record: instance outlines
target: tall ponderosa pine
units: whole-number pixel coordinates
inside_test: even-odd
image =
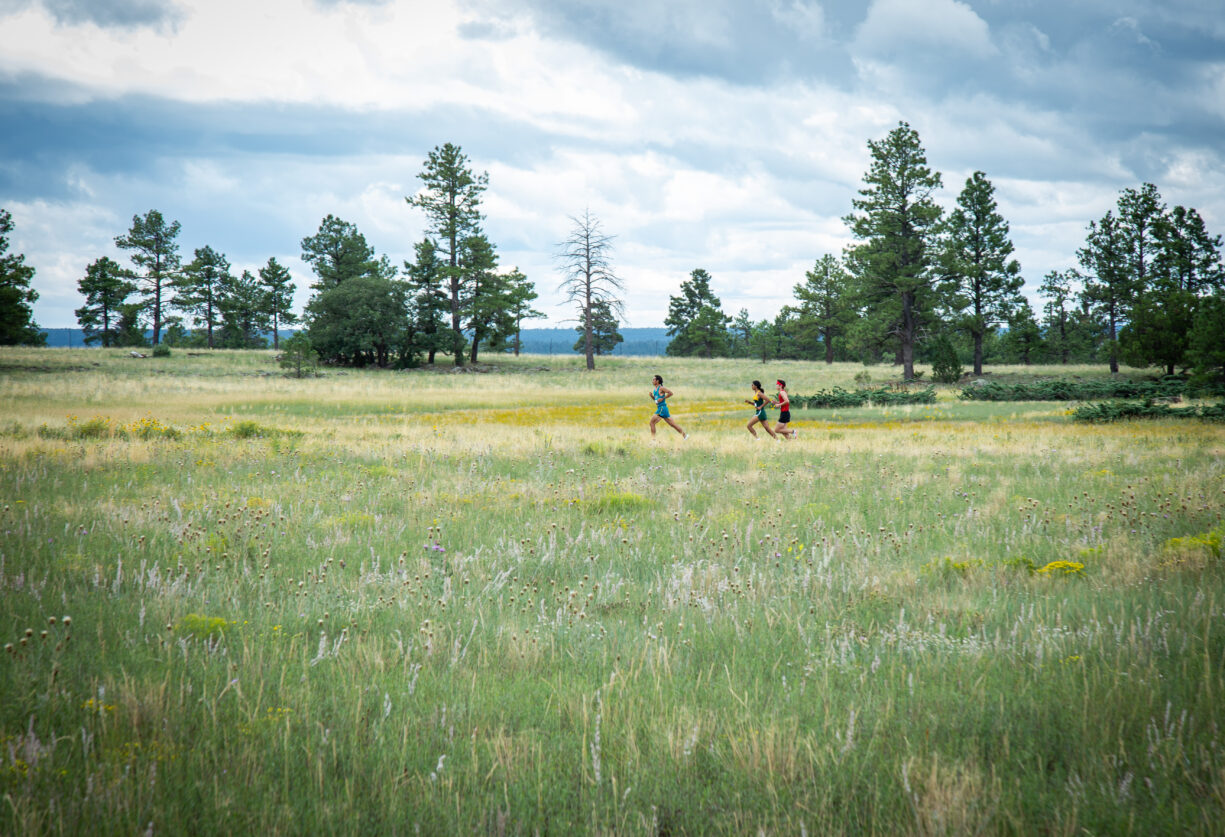
[[[834,360],[834,340],[844,335],[855,314],[851,300],[851,277],[837,257],[827,254],[816,261],[813,268],[805,273],[806,281],[795,286],[794,292],[800,302],[799,321],[801,330],[814,330],[823,345],[826,364],[832,364]]]
[[[699,356],[709,358],[726,354],[728,345],[728,326],[732,319],[722,312],[720,300],[710,287],[712,276],[704,269],[699,268],[692,271],[689,279],[682,282],[679,296],[670,296],[668,315],[665,320],[668,335],[673,338],[665,349],[667,355],[682,356]]]
[[[1162,281],[1172,288],[1200,296],[1225,288],[1225,272],[1221,260],[1222,236],[1209,234],[1202,218],[1195,209],[1176,205],[1168,214],[1160,230],[1160,245],[1155,268]]]
[[[433,240],[427,237],[415,245],[415,261],[404,263],[406,281],[410,291],[415,315],[414,326],[414,340],[417,350],[425,353],[429,364],[434,365],[437,352],[450,353],[453,349],[455,334],[447,325],[447,316],[451,309],[448,279],[436,245]]]
[[[931,194],[942,185],[941,176],[929,168],[917,131],[902,121],[883,141],[868,141],[872,162],[859,197],[851,202],[855,211],[844,219],[859,242],[847,252],[868,307],[877,307],[890,300],[896,304],[883,322],[899,343],[899,353],[906,380],[914,378],[914,347],[919,336],[922,313],[934,307],[933,271],[935,239],[942,213]]]
[[[500,327],[499,332],[504,333],[515,356],[519,356],[521,348],[521,328],[523,320],[541,318],[547,316],[544,312],[534,309],[530,304],[539,297],[533,284],[517,267],[503,277],[503,309],[499,318],[505,318],[511,330],[505,331]]]
[[[46,338],[33,319],[33,305],[40,295],[30,287],[36,270],[25,263],[24,254],[8,254],[9,234],[14,228],[11,215],[7,210],[0,209],[0,345],[44,345]]]
[[[209,246],[195,249],[193,261],[186,266],[175,282],[178,293],[172,300],[173,304],[193,318],[193,325],[204,325],[206,334],[206,344],[209,349],[215,348],[215,331],[221,323],[221,298],[226,286],[234,280],[230,272],[231,265],[226,257]]]
[[[751,319],[747,309],[742,308],[733,319],[728,329],[731,354],[735,357],[748,357],[752,354],[750,345],[755,326]]]
[[[944,246],[941,255],[941,271],[950,291],[949,305],[955,312],[956,324],[970,335],[973,342],[973,373],[981,376],[983,361],[983,338],[998,325],[1005,323],[1023,300],[1019,261],[1010,258],[1014,249],[1009,237],[1009,225],[998,212],[992,184],[983,172],[977,170],[967,181],[946,223]]]
[[[1155,186],[1148,182],[1139,189],[1123,189],[1118,202],[1118,229],[1127,252],[1127,267],[1137,296],[1147,293],[1151,288],[1156,277],[1154,268],[1159,261],[1163,235],[1166,225],[1166,208]]]
[[[417,350],[426,354],[428,363],[432,365],[438,352],[453,353],[455,336],[448,323],[451,306],[448,278],[434,241],[427,237],[415,245],[416,258],[414,262],[405,261],[405,275],[410,294],[414,316],[414,344]]]
[[[1200,300],[1191,332],[1189,336],[1188,359],[1199,379],[1204,382],[1225,385],[1225,339],[1221,339],[1225,332],[1225,293],[1219,292]]]
[[[484,233],[468,236],[462,243],[458,265],[464,280],[461,286],[461,308],[468,317],[467,328],[471,336],[469,362],[476,363],[478,359],[478,350],[491,331],[495,319],[503,307],[502,301],[503,281],[495,272],[499,262],[496,250]]]
[[[1136,284],[1136,297],[1125,324],[1119,331],[1120,354],[1127,363],[1135,366],[1162,365],[1170,375],[1179,366],[1189,365],[1190,335],[1202,295],[1221,287],[1223,277],[1220,257],[1221,237],[1209,235],[1196,210],[1179,206],[1167,212],[1154,186],[1146,184],[1139,190],[1124,190],[1119,200],[1120,214],[1127,222],[1124,227],[1130,247],[1131,271]]]
[[[122,307],[134,290],[130,272],[108,257],[103,256],[87,266],[85,275],[78,283],[78,290],[85,299],[85,305],[74,312],[85,334],[85,343],[100,342],[103,348],[119,346],[121,331],[119,327]]]
[[[168,224],[158,210],[149,210],[144,217],[134,215],[129,233],[115,238],[115,244],[119,249],[132,251],[131,260],[137,266],[138,290],[144,297],[143,304],[150,316],[154,346],[160,342],[162,328],[166,321],[168,299],[164,299],[179,276],[181,267],[177,239],[182,226],[177,220]]]
[[[1024,299],[1013,308],[1008,321],[1008,330],[1001,341],[1006,355],[1026,365],[1032,364],[1037,357],[1043,345],[1042,332],[1036,320],[1029,301]]]
[[[1090,223],[1085,247],[1078,250],[1078,260],[1088,274],[1082,296],[1094,313],[1105,324],[1110,371],[1116,374],[1119,370],[1118,330],[1129,314],[1137,293],[1136,281],[1130,269],[1128,240],[1112,210],[1098,221]]]
[[[605,303],[617,316],[624,316],[623,302],[618,295],[624,292],[623,284],[612,268],[611,253],[613,236],[603,233],[599,220],[586,209],[582,216],[571,216],[572,230],[568,238],[561,244],[556,256],[563,278],[559,287],[569,303],[577,305],[578,320],[584,331],[583,348],[587,370],[594,370],[595,344],[594,321],[597,303]]]
[[[314,290],[322,292],[335,287],[345,281],[356,277],[380,275],[384,272],[375,256],[375,252],[354,224],[329,214],[322,220],[317,234],[301,239],[302,260],[311,266],[318,279],[312,286]]]
[[[264,295],[264,309],[270,324],[273,336],[273,348],[279,350],[279,331],[282,326],[295,325],[299,320],[292,310],[295,287],[289,270],[278,262],[275,257],[270,257],[266,265],[258,270],[261,287]]]
[[[222,343],[227,348],[265,348],[268,342],[260,335],[271,327],[271,318],[268,312],[267,295],[259,280],[249,270],[244,270],[240,276],[227,275],[222,286],[222,294],[219,302],[222,319]]]
[[[1037,293],[1048,301],[1044,306],[1044,328],[1048,350],[1064,365],[1069,364],[1075,344],[1075,310],[1069,306],[1076,296],[1076,287],[1081,277],[1075,269],[1062,272],[1051,271],[1044,278]]]
[[[462,367],[464,339],[461,323],[464,315],[461,289],[466,279],[460,262],[462,249],[467,238],[480,233],[481,212],[481,196],[488,184],[488,173],[474,175],[468,164],[468,159],[459,146],[448,143],[431,151],[418,178],[425,184],[419,193],[406,199],[409,205],[422,209],[426,214],[429,234],[434,238],[443,262],[450,295],[450,313],[455,363]]]

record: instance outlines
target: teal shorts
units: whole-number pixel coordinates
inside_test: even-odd
[[[662,403],[657,406],[656,415],[662,418],[669,418],[670,414],[666,403]]]

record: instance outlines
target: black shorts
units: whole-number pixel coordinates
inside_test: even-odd
[[[778,423],[783,424],[789,423],[791,420],[789,409],[781,411],[779,416]]]

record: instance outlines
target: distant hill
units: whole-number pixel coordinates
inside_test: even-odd
[[[579,336],[573,328],[559,328],[557,329],[524,329],[521,333],[522,351],[535,354],[555,354],[559,355],[580,354],[572,349]],[[619,330],[625,341],[617,345],[612,354],[616,356],[662,356],[669,341],[665,328],[632,328],[624,327]]]
[[[564,355],[579,354],[572,349],[578,336],[574,328],[556,328],[552,329],[524,329],[521,333],[522,349],[525,353]],[[625,341],[618,345],[612,354],[618,356],[662,356],[670,339],[665,328],[627,328],[619,329]],[[84,343],[83,330],[71,328],[48,328],[42,330],[47,336],[47,345],[51,347],[92,348]],[[284,339],[294,332],[282,329],[280,338]]]

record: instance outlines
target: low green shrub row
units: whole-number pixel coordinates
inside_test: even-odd
[[[1075,409],[1072,414],[1075,421],[1093,423],[1106,423],[1131,419],[1146,418],[1201,419],[1215,421],[1225,421],[1225,402],[1197,407],[1173,407],[1168,404],[1161,404],[1150,401],[1139,402],[1129,401],[1111,401],[1081,406]]]
[[[1011,384],[990,382],[963,387],[959,395],[962,400],[979,401],[1073,401],[1118,398],[1132,399],[1141,398],[1165,398],[1184,395],[1187,391],[1187,381],[1179,379],[1139,382],[1120,380],[1085,381],[1064,379]]]
[[[846,408],[860,407],[869,404],[878,406],[935,403],[936,397],[934,386],[919,390],[897,390],[886,387],[848,391],[837,386],[829,390],[821,390],[811,395],[792,395],[790,401],[798,407],[817,409]]]

